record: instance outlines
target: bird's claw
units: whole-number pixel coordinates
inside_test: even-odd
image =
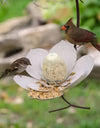
[[[74,45],[75,50],[77,51],[77,45]]]

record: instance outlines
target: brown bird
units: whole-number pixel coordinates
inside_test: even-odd
[[[80,28],[77,27],[73,24],[72,19],[71,17],[68,21],[61,29],[65,30],[66,38],[69,42],[75,45],[83,45],[87,43],[91,43],[96,49],[100,51],[100,45],[97,44],[97,38],[95,36],[97,35],[87,30]]]
[[[2,76],[1,74],[0,79],[7,76],[12,75],[14,75],[22,73],[24,70],[25,72],[25,70],[29,64],[30,66],[31,64],[28,58],[23,57],[23,58],[18,59],[11,64],[8,69],[5,70],[3,74],[2,72]]]

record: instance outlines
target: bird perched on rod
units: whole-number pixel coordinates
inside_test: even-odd
[[[77,27],[73,24],[72,19],[71,17],[64,26],[63,25],[61,29],[65,30],[66,38],[69,42],[75,45],[83,45],[87,43],[91,43],[99,52],[100,50],[100,45],[97,44],[97,38],[95,36],[97,35],[87,30],[80,28]]]
[[[18,59],[11,64],[8,69],[5,70],[3,74],[2,72],[2,76],[1,74],[0,79],[6,77],[7,76],[19,74],[23,72],[24,72],[28,65],[32,65],[31,64],[28,58],[23,57],[23,58]]]

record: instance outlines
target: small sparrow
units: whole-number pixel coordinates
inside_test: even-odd
[[[77,27],[73,24],[72,19],[71,17],[67,22],[61,29],[65,30],[66,39],[71,43],[75,45],[83,45],[87,43],[91,43],[99,52],[100,50],[100,45],[97,44],[97,37],[96,39],[95,34],[87,30],[80,28]]]
[[[30,59],[28,59],[24,57],[19,59],[18,59],[11,64],[8,69],[5,70],[3,74],[2,72],[2,76],[1,74],[0,79],[7,76],[12,75],[14,75],[22,73],[24,70],[25,72],[25,70],[29,64],[30,66],[31,64],[29,60]]]

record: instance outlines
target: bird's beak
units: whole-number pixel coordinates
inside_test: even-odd
[[[32,65],[30,62],[29,65]]]
[[[64,26],[61,27],[62,30],[66,30],[66,27]]]

